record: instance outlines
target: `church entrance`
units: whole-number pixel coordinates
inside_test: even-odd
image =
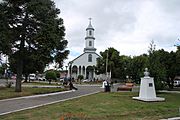
[[[77,79],[77,75],[78,67],[77,66],[73,66],[72,69],[72,77],[71,75],[72,79],[72,80]]]
[[[88,66],[86,69],[86,79],[93,80],[94,76],[94,68],[92,66]]]

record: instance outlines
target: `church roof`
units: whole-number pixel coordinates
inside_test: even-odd
[[[68,63],[71,63],[79,58],[85,54],[89,52],[85,52],[83,53]],[[101,56],[94,52],[92,52],[92,54],[96,54],[97,56],[101,57]],[[90,51],[89,53],[91,53]]]

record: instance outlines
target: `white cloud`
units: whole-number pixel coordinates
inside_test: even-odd
[[[180,18],[179,14],[180,8],[180,0],[174,0],[171,1],[167,0],[112,0],[114,1],[106,0],[55,0],[57,7],[61,9],[61,13],[60,17],[64,18],[64,22],[66,29],[66,37],[69,42],[68,49],[72,52],[69,56],[69,61],[75,58],[79,54],[83,53],[83,49],[85,45],[85,30],[88,25],[88,18],[93,17],[92,24],[95,29],[95,46],[97,49],[97,53],[104,50],[108,47],[113,47],[119,51],[120,51],[120,54],[131,55],[139,55],[147,52],[150,41],[153,39],[157,45],[158,50],[162,48],[169,51],[175,49],[174,45],[179,36],[180,26]]]

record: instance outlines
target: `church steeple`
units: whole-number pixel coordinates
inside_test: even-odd
[[[85,45],[84,52],[95,52],[96,50],[94,47],[94,39],[95,41],[94,33],[94,29],[91,24],[91,18],[89,18],[89,24],[87,28],[86,29],[86,33],[85,42],[86,40]]]
[[[92,18],[89,18],[89,24],[86,30],[87,31],[89,29],[94,30],[94,29],[91,24],[91,22]]]

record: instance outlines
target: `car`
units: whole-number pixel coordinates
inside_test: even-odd
[[[64,77],[60,78],[59,79],[60,82],[64,82]]]
[[[29,80],[36,80],[36,75],[34,74],[29,74],[29,78],[28,76]]]
[[[46,81],[46,80],[45,76],[39,76],[38,79],[40,81]]]
[[[84,80],[81,81],[83,82],[88,82],[92,81],[88,79],[84,79]]]
[[[180,79],[174,79],[174,86],[176,87],[180,87]]]
[[[16,75],[12,75],[14,76],[11,76],[11,79],[16,80]]]
[[[42,74],[38,74],[37,76],[37,80],[42,81],[46,81],[46,79],[44,75]]]

